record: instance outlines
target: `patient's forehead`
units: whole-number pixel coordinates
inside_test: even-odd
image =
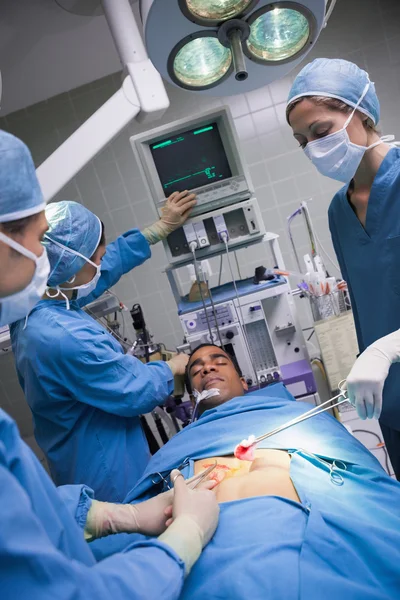
[[[205,346],[194,351],[190,359],[189,364],[189,369],[195,361],[203,361],[212,358],[216,358],[217,355],[226,357],[227,359],[231,360],[229,356],[222,348],[215,346]]]

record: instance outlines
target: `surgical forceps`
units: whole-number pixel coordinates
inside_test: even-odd
[[[344,479],[339,470],[347,471],[347,467],[345,463],[341,460],[335,459],[331,463],[325,460],[314,454],[309,452],[302,448],[288,453],[292,455],[297,454],[301,455],[303,454],[314,459],[323,465],[328,469],[331,483],[337,486],[342,486],[344,483]]]
[[[348,402],[346,391],[343,387],[344,381],[339,382],[340,393],[334,397],[315,407],[298,417],[297,417],[273,430],[256,438],[252,444],[256,445],[261,441],[279,433],[295,425],[335,407],[345,402]]]
[[[188,480],[188,485],[191,490],[195,489],[201,482],[205,480],[208,475],[216,468],[217,464],[217,460],[215,460],[214,464],[210,465],[204,472],[197,475]],[[154,485],[162,481],[169,491],[172,488],[168,480],[159,472],[155,473],[161,478],[159,482],[152,480],[152,482]],[[187,458],[177,467],[178,471],[185,467],[189,464],[189,458]]]

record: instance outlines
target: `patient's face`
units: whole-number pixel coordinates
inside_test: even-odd
[[[219,405],[237,396],[242,396],[248,388],[244,378],[240,377],[232,361],[225,351],[215,346],[207,346],[199,348],[191,357],[188,367],[189,377],[192,388],[200,392],[212,388],[217,388],[221,394],[202,401],[199,406],[199,413]]]

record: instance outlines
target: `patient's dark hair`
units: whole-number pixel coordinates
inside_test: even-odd
[[[190,360],[195,353],[200,349],[204,347],[212,347],[221,350],[221,349],[225,352],[232,363],[235,369],[239,376],[239,377],[243,377],[241,370],[235,356],[232,356],[222,345],[222,347],[215,344],[209,343],[202,343],[193,350],[189,356],[189,360],[186,368],[185,375],[185,383],[188,393],[191,395],[192,391],[189,374],[189,368]]]

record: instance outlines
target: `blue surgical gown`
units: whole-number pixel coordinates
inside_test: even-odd
[[[385,157],[374,179],[369,198],[365,228],[361,224],[347,198],[347,187],[342,188],[334,197],[329,209],[329,223],[333,243],[343,277],[348,282],[357,333],[360,352],[376,340],[400,328],[400,149],[392,148]],[[393,365],[385,384],[383,398],[383,408],[380,420],[383,424],[394,429],[400,430],[400,363]]]
[[[80,307],[92,301],[119,280],[122,275],[141,263],[150,256],[149,245],[141,233],[133,229],[108,246],[102,264],[101,277],[94,293],[78,302],[71,302],[71,309],[67,310],[65,302],[58,300],[41,300],[30,314],[25,328],[25,319],[11,326],[11,337],[19,380],[33,414],[36,439],[47,457],[52,477],[57,485],[86,483],[94,490],[98,500],[122,501],[128,491],[141,475],[150,457],[148,445],[141,426],[139,416],[150,411],[165,400],[173,388],[173,374],[166,363],[158,361],[145,365],[135,358],[124,353],[120,343]]]
[[[92,598],[99,600],[119,599],[140,600],[147,598],[178,599],[182,587],[184,576],[184,565],[177,555],[167,546],[155,539],[133,543],[127,546],[122,554],[112,556],[97,564],[90,548],[84,540],[83,529],[91,503],[92,491],[84,486],[67,486],[56,488],[34,455],[21,439],[15,422],[0,408],[0,583],[2,600],[28,599],[33,600],[76,600]]]

